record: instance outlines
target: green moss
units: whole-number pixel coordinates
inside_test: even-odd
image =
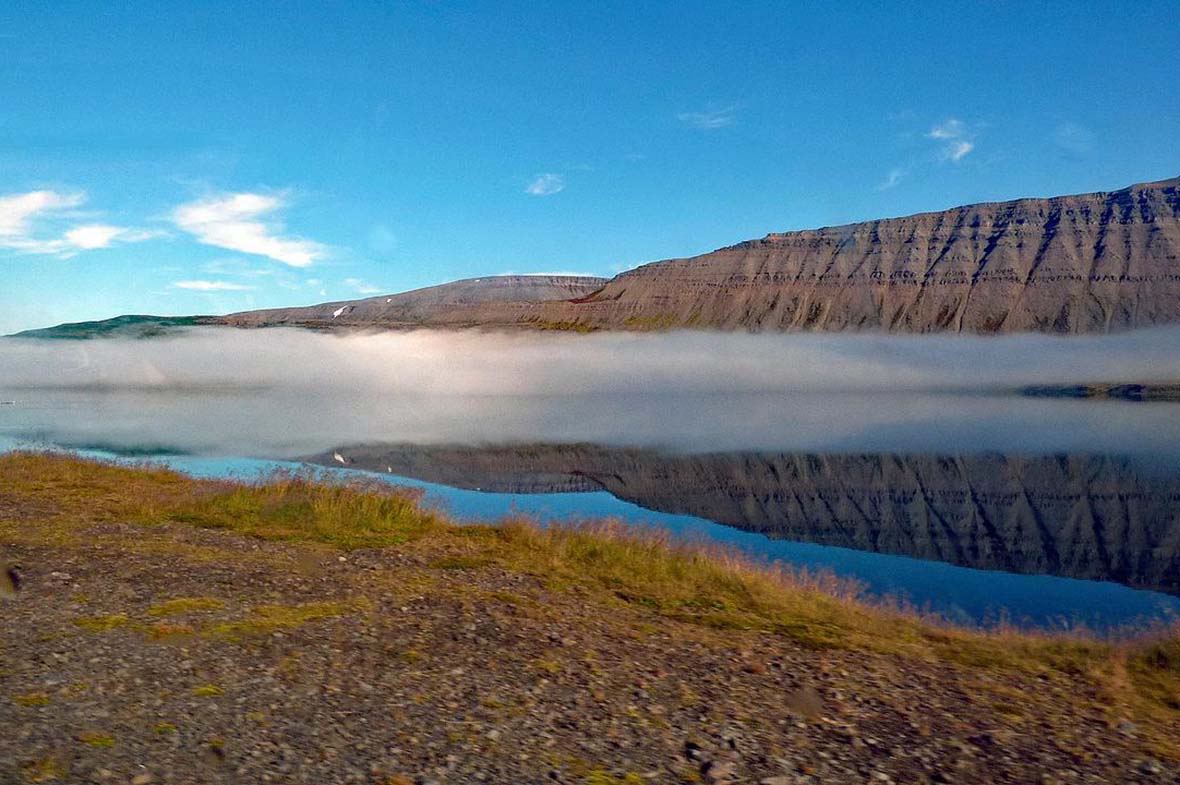
[[[154,617],[162,617],[199,612],[220,610],[224,608],[224,602],[211,597],[183,597],[169,600],[157,604],[148,609],[147,614]]]
[[[55,757],[46,757],[29,762],[22,767],[22,773],[28,782],[37,783],[63,781],[68,777],[68,771]]]
[[[73,623],[77,626],[85,630],[92,632],[104,632],[127,626],[131,622],[127,614],[120,613],[107,615],[75,619]]]
[[[641,775],[631,772],[625,773],[620,776],[615,776],[604,770],[594,770],[589,773],[584,780],[587,785],[644,785],[645,781]]]
[[[416,649],[410,648],[399,653],[399,658],[408,664],[415,664],[425,660],[425,655]]]
[[[343,616],[361,610],[367,610],[372,606],[367,600],[360,598],[345,602],[316,602],[292,606],[274,605],[267,605],[257,608],[247,617],[239,620],[216,624],[208,628],[205,633],[209,636],[237,640],[252,636],[270,634],[277,631],[294,628],[310,622]]]
[[[109,748],[115,746],[116,742],[115,737],[105,733],[97,731],[92,731],[83,733],[78,736],[78,740],[90,747],[99,748]]]
[[[674,314],[655,314],[648,316],[635,316],[629,317],[624,320],[624,325],[627,329],[646,331],[661,331],[670,329],[677,325],[679,320]]]
[[[51,701],[48,695],[42,692],[30,692],[13,696],[13,701],[19,705],[27,707],[39,707],[49,705]]]

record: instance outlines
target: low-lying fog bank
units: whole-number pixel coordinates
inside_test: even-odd
[[[665,393],[807,390],[988,389],[1038,384],[1180,380],[1180,329],[1170,328],[1096,337],[1004,336],[896,336],[857,334],[748,334],[695,332],[587,335],[425,331],[339,336],[283,329],[257,330],[197,329],[176,338],[149,340],[102,340],[75,342],[0,340],[0,387],[113,387],[272,386],[430,394],[574,394],[592,392]]]
[[[934,452],[1118,452],[1124,454],[1180,454],[1180,411],[1175,405],[1023,398],[991,393],[1032,384],[1180,379],[1180,330],[1156,330],[1105,337],[1065,338],[1030,336],[993,338],[814,335],[746,335],[693,333],[591,336],[424,332],[341,337],[282,330],[244,331],[214,329],[167,340],[62,342],[0,339],[0,398],[16,402],[0,408],[0,438],[15,441],[41,440],[85,446],[266,457],[302,456],[345,443],[399,441],[423,443],[586,442],[693,450],[764,450]]]

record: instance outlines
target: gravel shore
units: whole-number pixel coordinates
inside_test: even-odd
[[[3,559],[22,565],[22,590],[0,603],[5,628],[0,653],[0,782],[193,783],[766,783],[1171,783],[1180,781],[1180,767],[1148,750],[1135,725],[1088,706],[1081,682],[842,650],[812,650],[779,635],[701,627],[547,588],[534,578],[387,549],[344,552],[320,546],[271,542],[182,525],[86,523],[65,543],[3,545]],[[0,508],[10,523],[21,512]]]

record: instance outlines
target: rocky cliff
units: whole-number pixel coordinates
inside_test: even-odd
[[[1022,457],[994,455],[935,456],[726,453],[686,455],[582,445],[532,445],[493,447],[374,445],[339,448],[312,459],[316,462],[364,468],[459,487],[514,493],[602,490],[651,510],[695,516],[776,538],[936,560],[974,568],[1112,581],[1180,594],[1180,476],[1145,472],[1128,460],[1101,456],[1052,456]]]

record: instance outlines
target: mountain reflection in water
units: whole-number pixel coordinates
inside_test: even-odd
[[[772,538],[933,560],[971,568],[1117,582],[1129,586],[1180,595],[1180,475],[1150,471],[1128,459],[1094,455],[1053,455],[1049,456],[748,453],[681,454],[590,445],[426,446],[404,445],[347,445],[310,458],[310,462],[378,471],[453,487],[517,494],[567,493],[605,490],[618,498],[654,511],[694,516]]]

